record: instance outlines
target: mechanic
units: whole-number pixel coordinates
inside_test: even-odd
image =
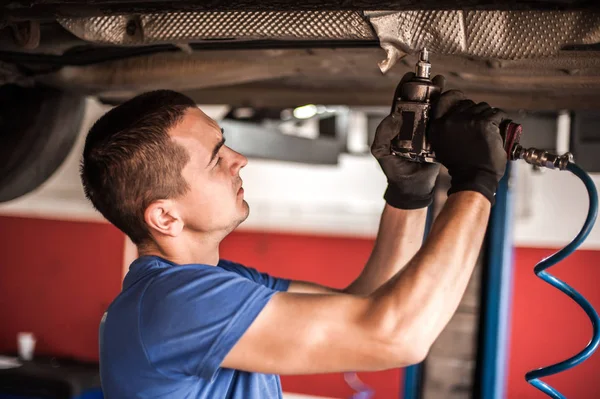
[[[110,110],[93,125],[86,140],[80,172],[86,195],[107,219],[131,238],[140,251],[124,280],[122,291],[108,309],[100,331],[100,366],[103,391],[106,398],[209,398],[259,399],[283,397],[278,374],[297,374],[379,370],[403,367],[420,362],[456,310],[476,263],[496,190],[507,161],[498,126],[505,116],[502,111],[466,99],[460,91],[443,92],[433,111],[430,135],[434,152],[452,177],[448,199],[422,246],[427,207],[431,202],[439,165],[415,163],[391,154],[390,143],[401,127],[400,115],[389,114],[378,127],[371,150],[389,181],[375,246],[361,274],[345,289],[339,290],[310,283],[276,278],[219,257],[219,243],[249,216],[249,206],[244,200],[240,172],[248,159],[226,146],[222,130],[185,95],[162,89],[142,94]],[[436,77],[439,86],[444,78]]]

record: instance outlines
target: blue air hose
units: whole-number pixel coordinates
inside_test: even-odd
[[[566,397],[546,383],[540,380],[541,378],[559,373],[578,365],[590,357],[597,348],[600,342],[600,318],[590,303],[580,294],[567,284],[550,274],[546,270],[572,254],[585,240],[591,231],[596,220],[598,212],[598,194],[594,183],[588,174],[575,164],[569,162],[565,168],[581,179],[587,189],[589,198],[589,209],[584,225],[576,237],[564,248],[539,262],[534,269],[534,273],[540,278],[569,296],[586,312],[592,323],[593,333],[592,338],[586,347],[578,354],[564,361],[528,372],[525,376],[527,382],[552,398],[557,399],[566,399]],[[355,373],[345,373],[345,379],[357,392],[352,399],[370,398],[374,392],[362,383]]]
[[[594,183],[588,174],[575,164],[570,162],[565,168],[582,180],[588,192],[589,198],[589,210],[584,224],[578,235],[565,247],[537,264],[534,269],[535,274],[540,278],[572,298],[586,313],[592,322],[593,334],[592,338],[586,347],[578,354],[564,361],[528,372],[525,376],[526,381],[549,396],[556,399],[567,399],[561,393],[540,379],[569,369],[581,363],[591,356],[600,343],[600,318],[590,303],[580,294],[568,285],[545,270],[561,261],[574,252],[588,236],[595,222],[598,211],[598,194]]]

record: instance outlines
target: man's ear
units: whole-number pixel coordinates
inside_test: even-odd
[[[174,203],[170,200],[159,200],[150,204],[145,210],[144,217],[146,223],[149,229],[155,233],[172,237],[176,237],[182,232],[184,225],[183,220]]]

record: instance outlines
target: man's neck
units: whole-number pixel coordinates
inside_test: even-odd
[[[219,248],[220,240],[216,240],[205,237],[193,239],[184,239],[179,236],[177,240],[164,240],[161,242],[153,242],[143,247],[138,248],[138,252],[140,256],[157,256],[179,265],[190,264],[203,264],[215,266],[219,263]]]

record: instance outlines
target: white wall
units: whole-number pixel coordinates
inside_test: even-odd
[[[575,237],[582,226],[587,214],[589,203],[587,192],[582,182],[575,176],[568,171],[547,170],[541,172],[534,172],[532,168],[522,161],[517,163],[515,174],[515,214],[514,239],[517,245],[532,247],[554,247],[563,246]],[[581,248],[600,249],[600,220],[594,228]],[[596,174],[592,175],[597,190],[600,190],[600,175]]]
[[[250,218],[239,228],[244,229],[268,229],[282,231],[296,231],[373,236],[377,230],[379,216],[384,204],[382,194],[385,188],[385,179],[376,161],[369,156],[365,157],[343,155],[338,166],[318,166],[252,159],[240,174],[244,181],[245,197],[251,208]],[[85,140],[85,135],[96,119],[110,108],[88,99],[88,105],[80,136],[67,160],[51,178],[38,190],[8,203],[0,204],[0,214],[7,214],[70,219],[103,221],[102,216],[93,209],[84,196],[79,177],[78,167]],[[201,107],[211,116],[217,118],[223,115],[223,107]]]
[[[382,197],[386,183],[377,163],[371,156],[342,155],[338,166],[320,166],[251,159],[247,167],[242,170],[241,175],[244,181],[245,196],[251,208],[250,218],[239,228],[372,237],[376,234],[380,213],[384,205]],[[550,171],[535,174],[527,164],[519,162],[516,168],[513,183],[516,192],[514,236],[517,245],[547,247],[564,245],[576,234],[584,219],[587,208],[586,194],[582,184],[568,172]],[[78,165],[84,141],[85,134],[93,122],[109,108],[89,99],[88,107],[81,135],[72,153],[53,177],[41,188],[35,192],[11,202],[0,205],[0,214],[11,214],[53,218],[103,221],[102,217],[94,210],[84,197],[78,174]],[[585,244],[585,248],[600,248],[600,228],[596,227]],[[223,107],[211,107],[207,112],[216,118],[223,114]],[[595,176],[596,185],[600,188],[600,176]]]

